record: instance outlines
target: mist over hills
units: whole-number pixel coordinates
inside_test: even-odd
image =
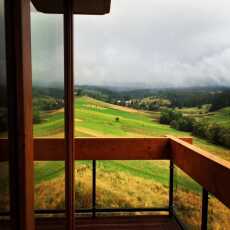
[[[102,84],[103,85],[97,84],[76,84],[75,82],[75,89],[90,89],[107,90],[117,92],[141,91],[152,92],[162,90],[172,90],[181,91],[185,90],[194,91],[200,91],[205,90],[209,91],[216,90],[225,90],[230,89],[230,85],[211,85],[213,84],[201,86],[197,85],[193,86],[174,86],[166,85],[156,86],[148,84],[140,84],[135,83],[131,84],[110,84],[106,85]],[[46,82],[42,81],[33,81],[33,87],[46,88],[55,88],[64,89],[64,82],[48,80]]]
[[[74,17],[74,52],[75,80],[77,85],[94,85],[106,87],[125,88],[169,88],[230,86],[230,2],[226,0],[221,0],[221,4],[217,1],[201,0],[175,1],[167,0],[158,1],[150,0],[117,0],[112,2],[111,13],[106,16],[80,16]],[[45,85],[53,85],[55,81],[63,84],[63,24],[62,17],[57,15],[46,15],[33,12],[31,17],[32,23],[32,40],[33,74],[34,82]],[[132,4],[132,10],[129,9]]]
[[[74,18],[74,33],[75,84],[97,86],[117,90],[178,88],[221,87],[230,87],[230,2],[225,0],[220,5],[218,1],[198,0],[181,1],[177,0],[173,1],[167,0],[158,1],[150,0],[117,0],[112,2],[111,14],[102,17],[96,16],[79,16]],[[50,87],[63,87],[64,83],[63,56],[63,18],[59,15],[40,14],[34,10],[31,15],[33,81],[35,86]],[[4,49],[3,39],[0,43],[0,86],[5,81],[4,74]],[[3,12],[0,11],[0,23],[3,24]],[[130,11],[130,4],[132,4],[132,11]]]

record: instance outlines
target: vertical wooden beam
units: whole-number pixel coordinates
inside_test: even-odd
[[[74,157],[75,159],[74,150],[74,88],[73,53],[73,4],[72,0],[63,0],[64,6],[64,70],[65,100],[65,187],[66,221],[67,219],[66,225],[66,229],[73,230],[75,225],[74,222]]]
[[[95,218],[96,216],[96,207],[97,209],[96,204],[96,160],[93,160],[92,163],[92,169],[93,173],[92,178],[92,217]]]
[[[173,202],[174,194],[174,165],[172,160],[170,160],[170,167],[169,172],[170,170],[169,186],[169,214],[172,218],[173,214],[173,210],[174,200]]]
[[[208,228],[208,207],[209,199],[209,195],[208,191],[204,188],[203,187],[202,196],[202,215],[201,230],[207,230]]]
[[[33,205],[34,203],[34,189],[33,185],[34,181],[33,172],[33,148],[32,117],[32,83],[31,50],[30,16],[30,0],[5,0],[6,26],[7,73],[7,75],[9,118],[9,143],[10,165],[10,196],[12,227],[18,230],[34,230],[34,224]]]

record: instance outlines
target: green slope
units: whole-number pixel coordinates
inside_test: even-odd
[[[75,101],[75,135],[83,137],[92,136],[102,137],[105,136],[122,136],[126,137],[157,136],[162,136],[170,134],[177,136],[189,136],[189,133],[178,131],[169,127],[169,126],[160,124],[155,120],[156,114],[146,113],[144,112],[113,105],[87,97],[78,97]],[[168,163],[160,161],[155,162],[147,161],[100,161],[98,164],[98,168],[106,171],[118,171],[128,173],[129,175],[138,176],[144,179],[153,180],[161,183],[166,186],[168,186]],[[41,137],[50,137],[54,136],[63,137],[64,118],[63,109],[55,112],[43,113],[43,122],[34,126],[34,135]],[[63,163],[57,162],[48,162],[44,163],[40,163],[36,165],[36,182],[39,183],[43,181],[52,179],[60,175],[64,172],[64,167]],[[199,138],[194,138],[194,143],[202,148],[228,159],[230,155],[230,150],[213,145]],[[199,191],[199,187],[187,178],[179,175],[177,176],[183,187],[188,187],[195,191]],[[84,164],[91,165],[91,161],[81,161],[80,164]],[[119,117],[119,121],[115,120]]]
[[[166,125],[161,125],[156,122],[153,122],[153,119],[149,113],[139,112],[134,110],[128,109],[122,107],[116,106],[106,103],[91,98],[85,97],[80,97],[75,99],[75,132],[76,136],[134,136],[132,137],[141,136],[163,136],[169,134],[169,133],[177,136],[181,136],[188,135],[187,133],[178,131],[173,129]],[[44,113],[43,116],[44,121],[40,124],[35,125],[34,130],[34,135],[38,137],[51,136],[63,136],[64,125],[63,116],[63,110],[59,110],[59,111],[51,113]],[[115,121],[118,116],[119,121]]]
[[[219,124],[225,127],[230,127],[230,107],[227,107],[222,109],[218,111],[217,111],[211,116],[207,117],[207,120],[211,122]]]

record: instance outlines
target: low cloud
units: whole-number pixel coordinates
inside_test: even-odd
[[[230,2],[226,0],[186,0],[163,0],[159,1],[151,0],[112,0],[111,14],[104,16],[88,16],[78,15],[74,17],[75,37],[75,78],[77,84],[111,85],[124,86],[173,87],[219,85],[230,86]],[[62,16],[33,13],[32,18],[33,58],[33,73],[35,82],[55,81],[63,82],[63,43]]]

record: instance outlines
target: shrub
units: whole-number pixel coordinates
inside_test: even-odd
[[[191,132],[193,129],[193,120],[191,118],[185,117],[181,117],[180,119],[179,117],[177,124],[178,122],[178,129],[182,131],[186,131]]]
[[[226,147],[230,147],[230,128],[227,128],[221,127],[219,131],[218,140],[218,144],[220,144]]]
[[[194,122],[193,125],[193,135],[204,138],[215,144],[218,144],[226,147],[230,147],[230,128],[226,128],[220,125],[216,124],[212,124],[205,122],[200,121],[198,122]]]
[[[34,108],[33,111],[33,123],[36,124],[40,123],[41,121],[41,116],[40,111],[36,108]]]
[[[177,129],[178,130],[190,132],[193,131],[193,125],[194,119],[187,117],[181,117],[177,120],[174,120],[170,122],[170,126],[173,128]]]
[[[166,110],[165,110],[161,112],[160,121],[161,124],[170,124],[170,122],[174,120],[176,121],[180,118],[184,116],[181,115],[183,114],[174,110],[168,109]]]
[[[200,121],[195,121],[193,124],[193,129],[192,131],[193,135],[204,138],[206,137],[206,132],[208,125],[206,122]]]
[[[52,97],[46,96],[41,96],[39,97],[35,97],[33,100],[33,107],[35,107],[40,110],[43,111],[55,110],[63,107],[64,105],[64,101],[61,99],[57,99]]]
[[[165,111],[164,110],[161,114],[160,119],[160,123],[163,124],[169,124],[171,120],[170,121],[169,113]]]
[[[192,132],[193,135],[196,136],[207,139],[209,141],[215,144],[218,144],[223,146],[230,147],[230,128],[226,128],[220,125],[216,124],[212,124],[202,120],[203,121],[197,121],[193,118],[184,116],[181,113],[174,110],[163,110],[161,114],[160,119],[160,123],[163,124],[168,124],[173,128],[183,131]]]
[[[221,128],[219,125],[215,124],[209,124],[208,128],[206,130],[205,135],[207,139],[211,142],[215,144],[220,144],[219,141],[220,143],[220,138],[222,126]]]
[[[176,120],[174,120],[170,122],[170,127],[176,129],[178,129],[178,124]]]
[[[120,118],[119,120],[119,117],[116,117],[115,120],[117,122],[119,122]]]

